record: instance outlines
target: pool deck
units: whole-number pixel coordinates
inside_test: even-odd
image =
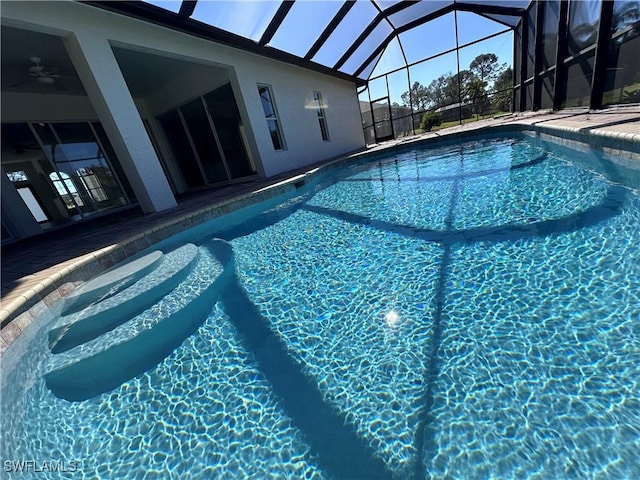
[[[168,211],[144,215],[138,206],[56,230],[2,247],[1,263],[0,334],[0,354],[4,353],[7,348],[36,317],[89,278],[165,238],[215,217],[291,190],[302,177],[315,173],[319,167],[338,161],[347,161],[363,153],[362,152],[312,165],[267,179],[258,178],[188,195],[178,199],[178,206]],[[600,111],[570,110],[555,112],[531,112],[517,113],[387,142],[367,148],[363,152],[391,150],[400,145],[409,145],[415,141],[448,137],[489,127],[509,125],[541,126],[553,132],[589,135],[596,139],[607,139],[610,145],[620,144],[619,148],[625,150],[631,145],[636,159],[640,162],[640,106],[614,108]]]

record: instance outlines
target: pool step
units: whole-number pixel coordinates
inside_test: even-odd
[[[116,327],[144,310],[165,296],[186,278],[198,255],[198,247],[192,244],[187,244],[174,251],[160,257],[161,261],[157,268],[128,287],[98,303],[93,304],[80,311],[61,317],[49,332],[49,339],[51,351],[55,353],[60,353],[90,340]]]
[[[168,295],[154,305],[120,326],[86,343],[60,354],[51,354],[45,380],[48,387],[57,397],[73,401],[81,401],[111,390],[128,380],[157,365],[197,329],[211,311],[227,281],[233,274],[233,254],[231,245],[222,240],[214,240],[199,248],[198,259],[191,274]]]
[[[161,263],[163,256],[162,251],[155,251],[151,253],[102,274],[86,283],[74,292],[65,298],[62,314],[67,315],[82,309],[89,305],[103,300],[127,287],[146,275],[154,269]]]

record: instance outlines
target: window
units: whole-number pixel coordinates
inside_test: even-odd
[[[98,202],[107,201],[108,199],[98,177],[94,172],[93,167],[83,167],[76,170],[76,173],[85,188],[94,201]]]
[[[323,141],[329,141],[328,127],[327,126],[324,102],[323,104],[321,93],[319,92],[314,92],[314,100],[316,105],[316,109],[322,137]]]
[[[82,217],[97,211],[120,206],[128,203],[122,189],[122,182],[116,177],[112,165],[117,163],[117,159],[114,155],[111,160],[107,159],[93,126],[86,122],[63,122],[47,124],[33,123],[31,126],[41,143],[51,167],[44,167],[49,173],[49,179],[68,210]],[[103,138],[104,145],[111,150],[107,139]]]
[[[277,112],[273,99],[273,95],[270,87],[266,85],[258,85],[258,90],[270,133],[273,144],[275,150],[284,150],[285,146],[279,123]]]
[[[46,214],[42,208],[39,202],[34,195],[31,187],[27,186],[28,187],[20,187],[16,189],[18,193],[38,223],[45,222],[49,220]]]
[[[56,173],[58,172],[52,172],[49,176],[59,194],[62,198],[67,208],[72,209],[76,207],[76,205],[83,206],[84,204],[80,196],[76,187],[70,177],[65,172]]]
[[[7,175],[10,181],[14,183],[19,182],[28,181],[28,178],[26,172],[22,170],[17,170],[19,171],[11,171],[7,172]]]

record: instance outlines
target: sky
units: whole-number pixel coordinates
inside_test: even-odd
[[[400,35],[400,39],[409,63],[413,63],[449,50],[456,47],[455,37],[454,14],[449,14],[427,24]],[[498,63],[511,66],[513,61],[513,34],[509,32],[460,49],[460,70],[468,69],[470,63],[479,55],[485,53],[494,53],[498,58]],[[479,39],[506,30],[505,26],[471,13],[458,12],[458,39],[461,46]],[[455,72],[457,68],[457,60],[455,51],[413,66],[409,68],[411,82],[419,81],[423,85],[427,85],[441,75],[450,72]],[[372,76],[386,72],[403,65],[399,47],[391,45],[381,59]],[[401,103],[400,96],[407,88],[407,75],[405,71],[388,76],[390,101]],[[386,87],[383,79],[377,80],[373,79],[370,84],[372,100],[386,95]],[[425,45],[424,39],[428,34],[429,42]]]
[[[391,42],[372,73],[373,77],[404,65],[400,43],[410,64],[456,47],[454,14],[450,13],[433,21],[403,33]],[[198,20],[258,41],[281,3],[273,0],[199,0],[191,18]],[[343,1],[321,0],[297,0],[277,32],[268,45],[300,56],[305,54],[341,6]],[[312,60],[332,67],[378,12],[371,2],[360,0],[353,7],[329,39]],[[511,32],[460,50],[460,69],[467,69],[471,61],[480,53],[493,53],[497,55],[499,63],[513,64],[513,37]],[[458,12],[458,41],[462,45],[507,29],[504,25],[468,12]],[[456,54],[449,54],[410,68],[411,82],[418,81],[425,86],[442,74],[456,71]],[[369,55],[393,30],[387,22],[380,22],[369,38],[365,40],[340,69],[349,73],[355,71]],[[434,11],[451,2],[445,0],[431,0],[414,5],[390,18],[396,27],[410,20],[414,9],[423,13]],[[397,90],[407,91],[407,73],[390,76],[391,97],[399,97]],[[181,1],[152,0],[147,2],[175,12],[179,10]],[[377,2],[384,7],[397,2]],[[400,100],[392,98],[391,102]]]

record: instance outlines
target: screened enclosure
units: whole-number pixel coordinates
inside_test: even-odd
[[[87,2],[179,30],[352,81],[357,85],[363,127],[367,143],[409,135],[457,123],[473,121],[514,111],[579,107],[598,109],[609,105],[640,103],[640,61],[635,53],[640,47],[640,0],[465,0],[384,1],[376,0],[340,1],[199,1]]]

